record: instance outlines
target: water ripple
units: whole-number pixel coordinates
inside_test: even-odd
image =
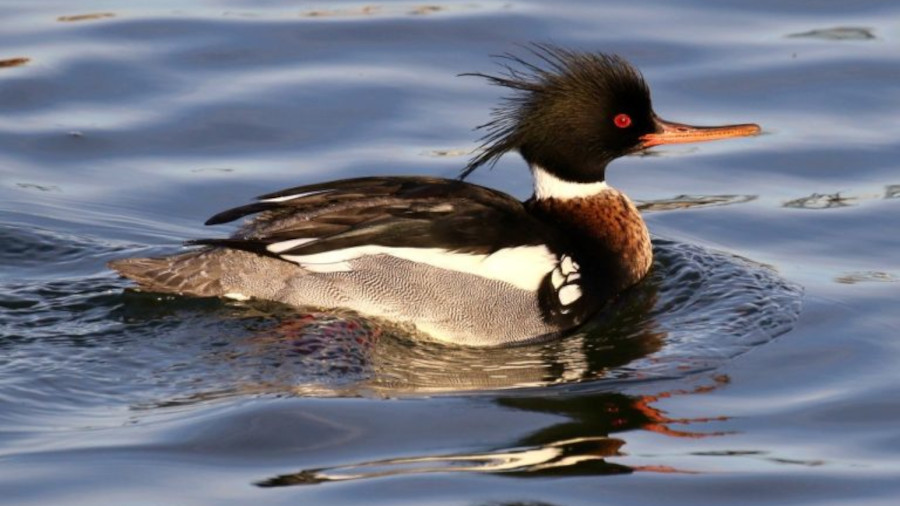
[[[798,316],[800,290],[762,265],[694,246],[659,239],[655,241],[656,263],[648,279],[576,334],[553,342],[486,351],[412,340],[403,329],[343,312],[305,312],[272,303],[225,303],[216,299],[199,299],[129,292],[119,295],[124,282],[107,273],[79,278],[4,282],[0,305],[5,313],[0,342],[9,362],[0,366],[0,374],[13,375],[25,366],[33,382],[28,399],[77,399],[76,405],[130,404],[142,410],[210,402],[221,398],[275,394],[326,396],[363,395],[391,396],[582,384],[591,389],[604,389],[630,381],[680,377],[712,368],[789,330]],[[34,233],[29,261],[42,263],[41,255],[80,260],[87,250],[105,257],[113,252],[108,245]],[[49,375],[56,379],[50,384],[39,380]]]

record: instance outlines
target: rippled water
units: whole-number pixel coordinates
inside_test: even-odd
[[[74,7],[70,1],[6,2],[0,39],[0,471],[0,503],[16,504],[478,504],[893,504],[900,493],[898,347],[900,177],[897,170],[900,90],[899,6],[892,2],[578,2],[259,2],[212,0],[195,3],[104,1]],[[500,91],[457,73],[492,70],[489,57],[531,40],[620,53],[641,67],[653,88],[655,109],[666,119],[704,124],[758,121],[767,135],[728,142],[670,148],[614,162],[609,179],[639,202],[656,237],[653,274],[605,316],[563,341],[489,352],[413,343],[398,329],[351,315],[299,312],[273,304],[225,302],[135,293],[104,267],[109,259],[176,252],[183,239],[210,235],[201,222],[216,212],[276,189],[332,178],[377,174],[455,175],[476,143],[471,127],[484,122]],[[474,174],[473,180],[526,198],[531,182],[517,157],[508,155],[494,170]]]

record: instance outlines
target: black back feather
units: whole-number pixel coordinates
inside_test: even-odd
[[[521,202],[501,192],[456,180],[422,177],[365,177],[297,187],[262,196],[261,199],[292,197],[280,201],[258,202],[222,212],[210,219],[206,224],[220,224],[253,214],[258,214],[230,238],[193,240],[187,244],[233,248],[280,258],[286,255],[307,255],[360,246],[437,248],[466,253],[489,254],[506,247],[547,244],[556,245],[560,240],[558,232],[532,217]],[[310,239],[275,254],[266,249],[271,244],[299,239]]]

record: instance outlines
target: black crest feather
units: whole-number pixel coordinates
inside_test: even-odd
[[[481,138],[477,153],[460,173],[459,179],[463,179],[478,168],[484,165],[491,167],[508,151],[519,149],[530,132],[527,119],[537,108],[557,98],[565,96],[574,103],[591,101],[600,96],[637,93],[645,97],[649,108],[649,89],[639,71],[619,56],[601,53],[582,52],[561,48],[551,44],[533,43],[522,47],[533,57],[533,62],[511,53],[494,56],[502,70],[496,75],[481,73],[465,73],[459,75],[485,78],[492,84],[513,90],[512,94],[502,99],[501,104],[492,110],[490,121],[476,128],[486,132]]]

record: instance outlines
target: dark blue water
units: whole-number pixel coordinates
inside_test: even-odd
[[[279,1],[129,2],[110,0],[79,6],[60,1],[5,2],[0,49],[0,504],[548,504],[894,504],[900,491],[899,373],[900,223],[900,115],[900,5],[889,1],[561,2],[285,2]],[[133,293],[104,266],[112,258],[177,252],[183,239],[219,234],[201,226],[207,216],[279,188],[341,177],[381,174],[455,175],[476,143],[472,127],[484,122],[501,91],[456,73],[493,70],[489,57],[531,40],[618,53],[640,66],[652,87],[656,111],[666,119],[701,124],[758,122],[766,135],[727,142],[668,148],[613,163],[608,179],[641,204],[656,241],[654,273],[610,313],[564,341],[507,350],[466,350],[412,342],[399,329],[340,313],[312,314],[265,303],[238,303]],[[476,172],[471,180],[527,198],[532,183],[517,156],[506,156],[493,171]]]

